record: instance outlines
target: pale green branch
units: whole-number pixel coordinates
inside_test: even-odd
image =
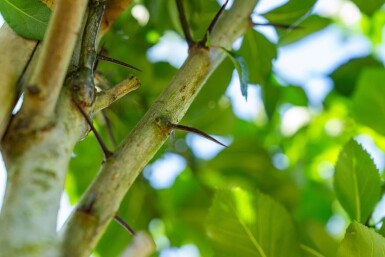
[[[0,139],[2,139],[10,118],[11,114],[21,90],[19,87],[18,82],[37,44],[37,41],[25,39],[17,34],[5,23],[0,30],[0,65],[1,69],[0,76],[0,102],[2,106],[0,109]]]
[[[99,174],[83,196],[62,230],[64,241],[65,256],[72,257],[85,257],[89,255],[118,209],[123,197],[142,170],[155,154],[168,137],[169,128],[160,126],[156,121],[160,118],[165,119],[174,124],[178,123],[182,118],[207,79],[225,57],[223,51],[216,49],[195,48],[190,50],[188,58],[169,84],[137,125],[118,148],[116,152],[102,166]],[[258,0],[236,0],[230,11],[224,14],[217,24],[211,35],[211,42],[215,45],[231,48],[234,41],[246,31],[249,18]],[[81,209],[93,196],[94,200],[92,208],[85,212]]]
[[[113,87],[102,91],[97,93],[95,101],[92,107],[92,113],[95,113],[109,106],[114,102],[129,93],[135,90],[140,87],[140,82],[136,77],[132,76],[131,76],[120,82],[120,83]]]
[[[77,40],[80,33],[81,26],[88,2],[87,0],[57,0],[55,5],[42,46],[42,50],[38,58],[37,64],[32,73],[31,79],[27,83],[22,107],[16,119],[15,123],[17,123],[26,130],[40,129],[50,123],[54,120],[56,104],[61,90],[74,49]]]

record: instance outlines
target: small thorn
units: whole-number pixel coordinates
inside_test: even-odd
[[[114,220],[118,223],[129,232],[132,236],[136,236],[136,232],[120,217],[117,215],[115,215],[114,218]]]
[[[109,151],[107,147],[104,143],[101,137],[94,126],[92,120],[79,104],[74,101],[75,104],[78,108],[83,116],[90,127],[90,128],[94,134],[101,148],[104,155],[104,161],[105,161],[114,154],[112,153],[114,152]]]
[[[178,8],[179,17],[182,28],[186,41],[188,44],[189,48],[191,48],[195,43],[191,35],[191,34],[187,20],[186,15],[183,4],[183,0],[176,0],[177,10]]]
[[[220,17],[224,11],[229,1],[230,0],[227,0],[221,7],[211,22],[204,36],[200,42],[199,43],[200,46],[206,46],[206,43],[208,39],[208,35],[211,35],[212,32]]]
[[[142,72],[142,70],[131,65],[121,61],[117,60],[113,58],[109,57],[99,54],[98,56],[97,54],[97,59],[113,63],[120,65],[124,67],[126,67],[137,71]]]
[[[229,147],[214,138],[206,133],[202,131],[191,127],[178,124],[174,124],[169,122],[168,125],[171,129],[180,130],[193,133],[203,137],[224,147]]]

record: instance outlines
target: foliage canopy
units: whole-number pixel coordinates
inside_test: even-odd
[[[380,151],[385,151],[385,92],[382,87],[385,80],[385,69],[378,48],[383,41],[382,28],[385,23],[384,1],[341,1],[341,5],[349,6],[356,9],[359,21],[349,27],[339,15],[312,12],[317,0],[293,0],[268,12],[253,14],[253,21],[261,17],[271,24],[276,35],[274,42],[256,21],[233,49],[222,48],[229,56],[212,74],[180,123],[220,137],[229,143],[229,147],[219,149],[217,154],[202,156],[202,148],[212,147],[194,135],[177,131],[172,139],[165,143],[132,186],[120,206],[118,214],[136,230],[148,230],[156,243],[157,251],[154,256],[173,247],[196,246],[201,256],[335,256],[340,257],[363,256],[384,256],[385,227],[374,214],[383,194],[383,168],[374,163],[374,157],[365,144],[357,143],[364,137]],[[151,51],[164,45],[171,47],[184,36],[178,17],[177,7],[174,0],[138,0],[131,4],[118,18],[111,29],[101,40],[104,54],[140,68],[143,72],[131,71],[108,62],[99,62],[98,71],[112,84],[117,84],[132,73],[141,80],[142,87],[109,107],[94,117],[94,124],[109,148],[114,149],[136,125],[179,69],[171,59],[178,59],[179,52],[168,51],[174,55],[156,62]],[[290,47],[309,39],[321,31],[330,28],[340,31],[347,38],[359,35],[371,43],[371,50],[367,56],[352,56],[328,74],[323,74],[332,81],[332,86],[320,105],[312,103],[310,90],[285,80],[274,67],[280,48]],[[69,166],[65,189],[71,204],[76,204],[96,176],[104,158],[94,134],[91,133],[76,145]],[[52,6],[43,1],[16,1],[0,0],[0,10],[4,18],[17,33],[32,39],[43,39]],[[216,0],[184,1],[187,18],[193,38],[201,39],[220,6]],[[111,223],[95,250],[95,255],[118,257],[133,238],[115,223]],[[247,119],[237,116],[233,106],[237,104],[226,91],[233,77],[240,77],[240,91],[246,99],[247,94],[260,102],[257,116]],[[158,172],[174,172],[170,165],[161,171],[161,162],[173,158],[180,160],[179,171],[168,185],[156,185],[155,177],[170,177]],[[308,120],[290,132],[285,131],[285,114],[296,110],[305,111]],[[336,232],[336,219],[343,228]],[[113,137],[108,128],[111,123]],[[302,112],[295,112],[296,118]]]

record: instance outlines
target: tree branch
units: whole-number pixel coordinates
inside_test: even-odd
[[[3,155],[8,174],[6,194],[0,218],[0,257],[20,257],[24,256],[35,257],[58,256],[60,251],[59,239],[56,230],[57,214],[66,174],[73,147],[87,129],[84,119],[76,109],[72,102],[72,96],[68,89],[61,91],[68,65],[72,56],[75,44],[88,2],[87,0],[58,0],[55,5],[42,48],[31,76],[27,82],[23,105],[21,109],[12,121],[2,144]]]
[[[124,251],[120,256],[121,257],[146,257],[151,255],[155,250],[155,245],[151,237],[144,232],[139,232],[134,238],[132,242]]]
[[[1,88],[0,93],[0,101],[2,104],[2,108],[0,108],[0,141],[2,139],[10,118],[11,114],[21,90],[19,87],[18,82],[22,74],[26,67],[26,65],[32,54],[37,44],[37,41],[25,39],[17,34],[5,23],[0,30],[0,68],[1,66],[0,79]]]
[[[43,43],[41,54],[32,75],[31,79],[26,86],[24,101],[16,122],[16,127],[22,127],[27,130],[40,129],[53,121],[55,109],[71,57],[77,40],[88,1],[86,0],[57,0],[55,5]]]
[[[91,195],[95,194],[95,201],[91,210],[85,214],[78,206],[73,212],[61,232],[64,238],[63,247],[66,252],[63,256],[80,257],[85,257],[89,255],[109,223],[113,218],[124,196],[144,167],[152,158],[167,138],[169,130],[166,126],[161,126],[156,122],[157,118],[163,118],[174,124],[178,123],[182,118],[207,79],[225,57],[223,51],[216,49],[197,48],[190,51],[188,58],[169,84],[137,125],[131,132],[113,155],[102,166],[100,172],[77,205],[82,206]],[[246,31],[249,17],[255,7],[257,0],[236,0],[231,9],[219,20],[212,33],[211,40],[213,44],[229,48],[235,40]]]

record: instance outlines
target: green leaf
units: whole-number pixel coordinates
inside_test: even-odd
[[[369,127],[373,129],[377,132],[385,135],[385,125],[383,121],[385,114],[385,93],[384,89],[385,73],[385,69],[379,69],[371,68],[363,71],[358,80],[357,87],[356,91],[353,97],[353,102],[356,116],[358,121]]]
[[[277,56],[277,49],[276,45],[271,42],[264,36],[260,33],[254,30],[248,30],[245,35],[240,49],[238,52],[239,55],[244,57],[244,59],[250,72],[249,75],[249,83],[256,84],[265,84],[272,71],[272,62]]]
[[[264,14],[262,14],[269,22],[274,23],[290,25],[295,23],[301,18],[310,12],[312,8],[316,2],[316,0],[291,0],[285,4]]]
[[[385,2],[384,0],[369,0],[371,1],[363,0],[352,0],[361,11],[362,12],[370,16],[376,12]]]
[[[343,148],[338,158],[334,179],[334,186],[338,200],[349,215],[351,219],[364,223],[372,212],[376,204],[380,198],[380,191],[381,183],[379,173],[376,168],[373,161],[365,150],[355,140],[350,140]]]
[[[337,251],[337,257],[363,257],[361,256],[370,257],[381,257],[385,256],[385,238],[380,235],[367,227],[357,222],[352,222],[348,228],[347,228],[345,236],[339,247]]]
[[[48,25],[48,22],[50,17],[51,11],[42,1],[38,0],[27,0],[29,1],[21,0],[0,0],[0,11],[5,20],[15,32],[26,38],[38,40],[42,40]]]
[[[234,188],[230,190],[219,190],[216,194],[210,212],[208,220],[208,230],[209,236],[213,243],[215,256],[223,257],[228,256],[247,257],[251,256],[270,257],[295,257],[301,256],[296,234],[290,217],[285,208],[268,196],[258,192],[254,194],[239,188]]]
[[[331,75],[330,75],[334,82],[334,87],[338,93],[347,96],[351,96],[357,84],[357,81],[362,71],[366,68],[371,67],[375,68],[379,68],[383,66],[381,62],[377,60],[370,56],[360,58],[356,58],[352,59],[338,67],[337,69],[333,71]]]
[[[222,47],[220,47],[227,55],[230,58],[234,65],[238,73],[240,81],[240,85],[242,96],[244,96],[247,101],[248,78],[248,71],[247,66],[245,61],[242,57],[237,54]]]
[[[281,46],[286,45],[297,42],[298,41],[310,35],[315,32],[323,29],[328,26],[331,22],[331,20],[327,18],[316,15],[311,15],[298,24],[298,28],[289,30],[286,32],[281,33],[281,35],[279,39],[279,43]]]

